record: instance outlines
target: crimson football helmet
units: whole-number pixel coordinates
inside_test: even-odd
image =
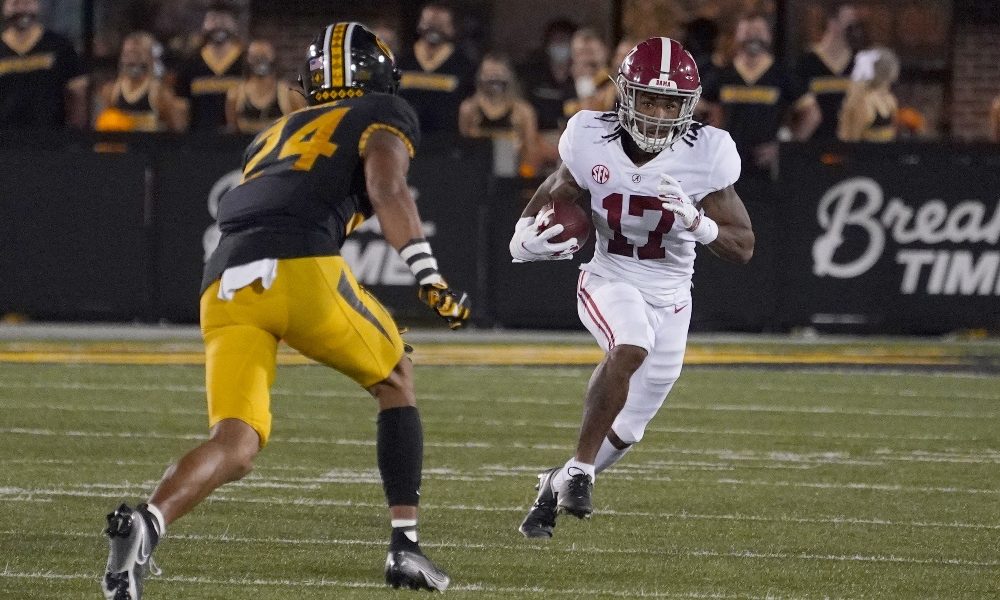
[[[624,58],[615,81],[618,91],[618,114],[621,125],[629,134],[641,150],[648,152],[660,152],[682,137],[692,125],[695,107],[701,94],[700,76],[695,61],[679,42],[665,37],[652,37],[636,45]],[[636,99],[638,92],[677,97],[682,105],[677,118],[659,118],[645,114],[638,110]]]

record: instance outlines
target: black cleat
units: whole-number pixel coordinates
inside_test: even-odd
[[[108,562],[101,586],[106,600],[141,600],[144,580],[147,574],[160,575],[159,571],[151,557],[153,546],[152,536],[143,516],[123,503],[116,511],[107,515],[107,527],[104,533],[108,536],[110,546]]]
[[[439,568],[417,548],[416,550],[389,550],[385,565],[385,582],[394,588],[407,587],[414,590],[423,589],[431,591],[445,591],[450,583],[450,577]]]
[[[559,513],[567,513],[581,519],[589,517],[593,511],[592,501],[593,479],[588,475],[581,472],[568,478],[564,485],[564,489],[559,491],[557,504]]]
[[[561,467],[555,467],[539,474],[537,487],[538,493],[535,501],[518,530],[526,537],[531,538],[551,538],[556,524],[556,517],[557,503],[556,496],[551,484],[553,476],[559,471]]]

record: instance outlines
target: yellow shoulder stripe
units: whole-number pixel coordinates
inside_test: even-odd
[[[388,131],[402,140],[406,147],[410,158],[415,157],[415,148],[412,142],[406,134],[394,126],[382,123],[371,123],[364,131],[361,135],[359,141],[359,155],[364,156],[366,149],[368,139],[374,131],[383,130]]]

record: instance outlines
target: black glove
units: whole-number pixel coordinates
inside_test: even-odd
[[[470,301],[466,293],[453,291],[443,280],[439,283],[422,285],[418,292],[418,297],[441,317],[447,321],[449,328],[454,329],[462,328],[471,315]]]

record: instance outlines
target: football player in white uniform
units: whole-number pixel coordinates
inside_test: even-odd
[[[571,118],[559,144],[562,166],[542,183],[520,217],[509,247],[515,262],[567,259],[578,247],[576,238],[557,243],[549,241],[563,230],[560,224],[538,231],[548,215],[538,215],[540,208],[556,198],[587,204],[597,233],[594,259],[582,266],[577,291],[579,317],[607,354],[591,376],[584,403],[583,419],[575,455],[563,465],[540,473],[537,499],[519,529],[527,537],[552,537],[557,512],[583,518],[592,514],[592,488],[596,474],[616,463],[642,435],[680,374],[691,314],[691,285],[696,243],[706,244],[720,258],[742,264],[750,260],[755,241],[748,213],[733,187],[740,173],[740,157],[727,132],[692,121],[701,90],[700,79],[694,59],[677,41],[657,36],[637,44],[623,61],[616,79],[618,99],[615,113],[582,111]]]

